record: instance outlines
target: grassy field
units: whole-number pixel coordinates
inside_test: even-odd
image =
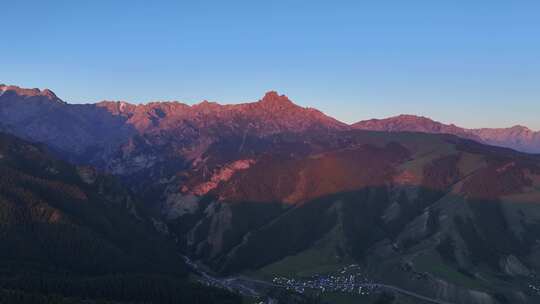
[[[287,257],[280,261],[267,266],[258,271],[258,274],[266,279],[272,278],[276,276],[297,277],[308,277],[317,274],[324,274],[336,271],[346,265],[348,265],[347,262],[331,256],[327,256],[327,252],[322,252],[315,249],[310,249],[296,255]]]
[[[336,250],[336,246],[340,241],[342,235],[339,231],[339,227],[336,227],[312,247],[295,255],[289,256],[279,261],[262,268],[256,272],[247,274],[259,278],[269,280],[276,276],[295,277],[309,277],[318,274],[325,274],[334,272],[346,265],[354,263],[350,258],[339,256]]]

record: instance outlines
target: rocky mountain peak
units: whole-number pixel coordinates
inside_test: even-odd
[[[0,96],[9,94],[13,94],[19,96],[27,98],[30,97],[44,97],[49,100],[60,103],[64,103],[54,92],[48,89],[41,90],[37,88],[27,89],[29,88],[22,88],[18,86],[10,85],[0,84]]]
[[[203,101],[199,103],[192,106],[192,108],[200,110],[208,110],[206,111],[214,110],[218,110],[223,107],[219,103],[206,100],[203,100]]]
[[[401,114],[395,117],[395,118],[399,120],[406,121],[433,121],[427,117],[415,115],[409,114]]]
[[[52,99],[59,99],[55,93],[49,89],[45,89],[41,91],[41,95],[46,96]]]
[[[288,107],[295,106],[295,104],[285,95],[279,95],[278,92],[274,91],[270,91],[265,93],[264,97],[259,101],[259,103],[267,106],[278,107]]]
[[[517,132],[522,132],[524,133],[533,132],[532,130],[525,126],[521,125],[515,125],[510,128],[510,130]]]

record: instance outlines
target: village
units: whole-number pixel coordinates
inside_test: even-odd
[[[360,271],[360,267],[356,264],[352,264],[342,268],[338,271],[332,274],[320,275],[315,275],[309,278],[297,278],[277,277],[273,278],[272,283],[286,289],[303,294],[307,291],[317,291],[322,293],[333,292],[338,292],[362,295],[368,295],[374,292],[378,288],[377,284],[374,284],[365,274]]]

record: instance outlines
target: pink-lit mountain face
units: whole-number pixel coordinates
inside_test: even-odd
[[[428,118],[411,115],[402,115],[385,119],[374,119],[347,125],[313,108],[305,108],[295,104],[285,96],[272,91],[256,102],[231,105],[224,105],[206,101],[193,105],[189,105],[179,102],[155,102],[137,105],[124,102],[105,101],[95,104],[69,104],[64,102],[50,90],[26,89],[13,86],[0,85],[0,127],[26,139],[46,143],[54,149],[72,154],[82,155],[86,158],[97,151],[112,153],[122,145],[132,146],[143,143],[158,145],[169,145],[174,142],[173,154],[183,149],[183,153],[203,148],[218,138],[233,135],[243,137],[253,136],[258,137],[281,133],[296,133],[314,131],[340,131],[354,129],[393,132],[417,132],[443,134],[450,134],[492,145],[505,147],[529,153],[540,153],[540,133],[521,126],[496,129],[467,129],[434,121]],[[99,159],[104,157],[93,155]]]
[[[221,105],[217,103],[205,101],[191,106],[178,102],[155,102],[142,105],[135,105],[123,102],[111,102],[107,101],[96,104],[97,107],[105,108],[113,115],[126,117],[127,123],[133,126],[141,133],[152,133],[161,130],[171,130],[177,128],[194,128],[206,132],[213,131],[251,133],[261,136],[284,132],[299,132],[311,130],[338,129],[347,129],[347,125],[327,116],[315,109],[297,106],[285,96],[272,91],[265,94],[263,98],[257,102],[232,105]]]
[[[56,96],[51,90],[47,89],[41,90],[37,88],[30,89],[26,88],[21,88],[17,86],[12,86],[8,85],[0,84],[0,95],[8,95],[13,94],[25,98],[42,98],[47,99],[51,101],[63,103],[63,101]]]
[[[63,102],[49,90],[23,89],[13,86],[1,86],[0,91],[0,125],[4,130],[31,141],[45,143],[52,149],[72,160],[95,164],[117,173],[138,171],[170,158],[189,162],[200,157],[212,144],[224,138],[239,138],[243,140],[263,137],[279,133],[295,133],[315,131],[336,131],[348,129],[347,125],[327,116],[315,109],[301,107],[293,103],[285,96],[270,91],[258,102],[230,105],[222,105],[206,101],[192,106],[177,102],[155,102],[137,105],[124,102],[116,102],[106,101],[95,104],[68,104]]]
[[[401,115],[384,119],[373,119],[359,122],[352,125],[352,128],[364,130],[392,132],[416,132],[440,134],[449,134],[491,145],[509,148],[524,152],[535,153],[540,153],[540,132],[535,132],[523,126],[516,126],[509,128],[493,128],[467,129],[456,126],[452,124],[448,125],[423,117],[411,115]]]

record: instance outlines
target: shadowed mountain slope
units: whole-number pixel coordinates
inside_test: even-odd
[[[84,300],[90,303],[108,301],[119,303],[150,302],[161,303],[238,303],[234,295],[189,283],[187,279],[187,268],[177,253],[174,244],[161,235],[155,232],[151,224],[140,212],[140,205],[134,196],[112,177],[99,174],[96,170],[88,167],[75,167],[53,158],[41,147],[33,145],[8,135],[0,133],[0,228],[0,303],[41,303],[56,302],[75,303]]]
[[[530,275],[538,270],[539,253],[536,243],[540,221],[540,158],[506,149],[487,146],[448,135],[346,131],[332,134],[326,133],[271,136],[265,139],[266,143],[244,143],[243,154],[224,159],[219,152],[224,144],[211,149],[203,157],[205,161],[171,179],[161,209],[186,252],[201,259],[218,271],[229,273],[244,271],[275,275],[298,275],[302,273],[317,273],[316,269],[331,269],[347,263],[358,263],[367,268],[376,280],[418,291],[423,294],[455,303],[502,303],[500,297],[514,303],[531,303],[536,296],[526,285],[534,280]]]

